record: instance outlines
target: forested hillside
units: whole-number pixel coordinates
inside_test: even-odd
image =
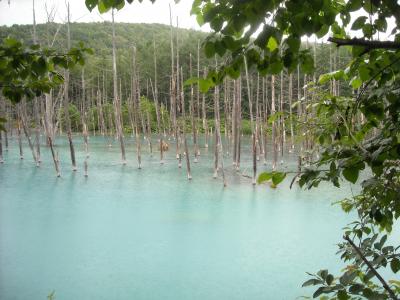
[[[115,23],[117,51],[117,65],[119,76],[122,81],[122,93],[129,89],[132,70],[132,55],[133,47],[136,47],[136,61],[139,72],[142,93],[147,93],[147,80],[154,77],[154,53],[153,40],[155,42],[158,70],[159,86],[158,90],[164,95],[169,94],[169,82],[171,63],[170,37],[171,33],[169,26],[157,24],[135,24]],[[80,42],[84,42],[86,46],[93,48],[95,52],[89,59],[85,65],[85,71],[88,82],[87,88],[97,86],[98,82],[105,76],[106,88],[111,96],[112,86],[111,74],[112,62],[112,23],[72,23],[70,27],[72,47]],[[174,34],[178,34],[180,58],[184,72],[188,70],[190,52],[197,61],[197,51],[198,43],[204,39],[206,34],[198,31],[182,29],[174,30]],[[60,50],[66,48],[66,26],[54,23],[37,25],[38,40],[43,45],[53,45]],[[15,38],[22,39],[27,43],[32,42],[32,26],[22,25],[15,25],[11,27],[0,26],[0,39],[9,35]],[[75,70],[70,78],[76,84],[80,85],[80,70]],[[202,51],[200,51],[201,66],[204,66],[205,58]],[[186,79],[189,74],[185,74]]]
[[[169,80],[171,72],[171,50],[170,46],[171,30],[169,26],[158,24],[139,24],[117,23],[115,25],[117,52],[117,67],[122,86],[122,94],[126,97],[129,93],[132,70],[132,57],[133,47],[136,47],[136,61],[139,73],[142,94],[149,95],[148,88],[150,78],[154,79],[154,41],[156,53],[159,83],[158,90],[161,96],[162,101],[166,101],[169,94]],[[70,23],[72,46],[82,42],[94,49],[95,54],[90,57],[85,65],[85,73],[88,83],[87,88],[96,87],[101,84],[104,76],[107,94],[111,95],[112,85],[111,75],[112,61],[112,25],[108,22],[102,23]],[[189,78],[189,59],[191,53],[193,57],[193,76],[197,76],[197,51],[198,43],[202,43],[208,34],[192,30],[173,28],[174,42],[178,39],[180,63],[184,73],[184,79]],[[341,49],[340,56],[336,49],[326,44],[317,44],[315,48],[317,70],[316,75],[322,74],[343,66],[348,62],[348,55],[346,49]],[[66,28],[64,24],[49,23],[37,25],[38,40],[43,45],[52,45],[59,49],[66,49]],[[11,27],[0,26],[0,39],[10,36],[23,40],[27,43],[32,42],[32,26],[26,25],[15,25]],[[206,59],[202,48],[200,54],[200,73],[203,73],[203,69],[214,64],[214,60]],[[80,85],[80,70],[75,69],[72,73],[72,84]],[[314,43],[303,43],[303,47],[308,47],[313,51],[313,44]],[[278,91],[280,84],[278,79],[276,81]]]

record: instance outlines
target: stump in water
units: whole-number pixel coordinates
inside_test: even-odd
[[[159,150],[165,152],[169,150],[169,144],[162,140],[160,142]]]

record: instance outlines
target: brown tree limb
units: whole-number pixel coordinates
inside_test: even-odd
[[[337,47],[344,46],[361,46],[365,47],[369,50],[374,49],[392,49],[396,50],[400,49],[400,44],[399,42],[389,41],[378,41],[361,39],[357,38],[347,39],[331,37],[327,39],[330,42],[335,43]]]
[[[361,251],[347,235],[346,234],[343,238],[348,242],[360,257],[381,283],[383,286],[383,287],[388,293],[391,299],[395,300],[399,300],[386,282],[383,278],[376,270],[372,265],[366,258]]]

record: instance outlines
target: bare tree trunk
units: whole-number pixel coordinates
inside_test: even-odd
[[[183,80],[183,72],[181,67],[180,78],[181,76],[181,104],[182,120],[183,124],[182,125],[182,131],[184,145],[185,157],[186,158],[187,174],[188,180],[192,179],[191,173],[190,160],[190,156],[187,144],[186,131],[186,121],[185,106],[184,99]]]
[[[31,138],[30,131],[27,124],[26,108],[26,104],[25,100],[22,100],[17,109],[18,109],[19,118],[20,118],[23,130],[28,142],[28,144],[32,153],[33,158],[36,165],[38,167],[40,166],[38,162],[37,157],[33,143]]]
[[[237,138],[236,145],[236,160],[235,165],[237,172],[240,168],[241,148],[241,124],[242,116],[241,112],[242,92],[242,79],[240,76],[237,82],[237,88],[236,115],[236,123],[237,127],[236,132],[236,140]]]
[[[291,149],[294,149],[294,137],[293,118],[293,111],[292,107],[293,89],[293,76],[292,72],[289,76],[289,112],[290,120],[289,118],[290,123],[290,127],[291,143]]]
[[[21,161],[24,157],[22,144],[21,127],[21,119],[22,118],[18,117],[17,124],[17,131],[18,141],[20,157]]]
[[[180,109],[180,106],[183,102],[180,101],[181,93],[181,88],[179,83],[180,79],[180,72],[179,51],[179,42],[178,40],[179,36],[177,31],[176,36],[176,102],[177,112],[178,114],[181,109],[182,111],[182,106]],[[177,149],[178,167],[181,168],[182,164],[182,155],[180,147],[181,143],[180,128],[179,124],[177,124],[176,137],[177,144]],[[178,23],[178,16],[177,19],[177,28],[179,28]]]
[[[153,36],[154,61],[154,88],[152,88],[153,92],[153,96],[155,104],[157,123],[157,131],[159,136],[160,152],[160,163],[163,164],[164,162],[163,152],[164,148],[163,139],[163,135],[161,129],[160,109],[158,99],[158,91],[157,70],[157,62],[156,49],[155,40]]]
[[[195,118],[195,112],[194,105],[195,107],[194,100],[194,89],[192,83],[190,86],[190,113],[192,128],[193,135],[194,153],[194,162],[197,163],[198,161],[198,155],[199,149],[198,151],[197,136],[197,132]],[[189,66],[190,72],[190,79],[192,76],[192,55],[190,52],[190,62]],[[183,83],[182,86],[183,88]]]
[[[275,170],[276,168],[278,152],[277,145],[277,144],[276,124],[275,119],[272,123],[272,137],[273,151],[273,155],[272,170]],[[273,117],[276,112],[275,107],[275,77],[276,76],[272,75],[271,80],[271,114]]]
[[[60,171],[58,155],[55,152],[52,139],[48,135],[48,142],[52,155],[53,161],[54,163],[57,176],[57,177],[61,177],[61,173]]]
[[[217,85],[215,88],[214,102],[215,118],[215,137],[216,142],[215,149],[216,150],[215,157],[216,164],[215,169],[214,178],[216,178],[218,170],[218,160],[220,161],[222,177],[223,177],[223,186],[226,187],[227,185],[224,169],[223,152],[223,148],[220,129],[220,117],[219,96],[220,98],[219,92],[219,88]]]
[[[205,148],[208,148],[208,128],[207,115],[205,99],[205,95],[203,92],[202,97],[202,111],[203,127],[205,135]],[[206,71],[204,67],[204,72],[203,76],[206,77]]]
[[[260,137],[260,128],[261,126],[260,121],[261,117],[260,119],[259,95],[259,91],[260,79],[259,73],[257,73],[257,77],[256,96],[256,108],[255,127],[256,145],[256,149],[258,146],[259,150],[257,154],[257,161],[261,160],[260,159],[260,153],[262,156],[263,152],[262,140]]]
[[[35,96],[33,103],[34,102],[35,125],[35,143],[36,149],[37,161],[40,165],[41,160],[40,157],[40,116],[39,111],[38,100]],[[33,44],[37,44],[36,24],[35,7],[35,0],[32,1],[33,23]]]
[[[84,68],[82,70],[82,127],[83,135],[85,150],[86,158],[90,157],[89,156],[88,139],[88,133],[87,118],[86,99],[86,89],[85,85]]]
[[[153,153],[152,147],[151,134],[152,134],[151,130],[150,115],[148,111],[147,112],[147,117],[146,115],[147,123],[147,137],[149,148],[150,154],[152,157]]]
[[[0,130],[0,163],[4,163],[3,154],[2,138],[2,133]]]
[[[284,114],[284,72],[282,69],[280,76],[280,102],[279,111],[281,114],[279,118],[280,124],[279,129],[280,127],[280,146],[281,164],[283,163],[284,151],[286,139],[285,125]]]
[[[256,136],[253,114],[252,101],[252,95],[250,87],[250,81],[248,71],[247,63],[247,59],[245,58],[244,58],[246,77],[247,90],[249,106],[250,118],[251,129],[252,133],[253,145],[252,149],[253,161],[253,169],[252,184],[255,185],[256,183],[257,169],[256,148],[256,140],[255,142]]]
[[[267,129],[266,131],[268,124],[267,122],[268,118],[268,82],[267,78],[263,78],[263,84],[262,82],[263,88],[262,86],[263,100],[263,111],[264,113],[263,122],[265,125],[265,133],[263,133],[264,147],[264,163],[262,164],[266,165],[267,163],[267,154],[268,138]]]
[[[117,137],[119,139],[120,143],[122,163],[126,164],[125,144],[124,140],[122,123],[121,114],[121,104],[120,99],[118,95],[118,86],[117,75],[116,54],[115,35],[114,12],[114,8],[112,11],[112,40],[113,74],[114,97],[115,117],[115,121],[116,125]]]
[[[75,153],[72,136],[71,127],[71,122],[69,112],[69,75],[70,75],[68,70],[65,71],[64,80],[65,85],[64,83],[65,88],[64,93],[64,116],[65,118],[67,135],[69,143],[71,159],[72,166],[72,170],[75,171],[77,170],[76,163]],[[68,11],[67,20],[67,48],[69,51],[70,47],[70,17],[69,2],[67,5],[67,13]]]

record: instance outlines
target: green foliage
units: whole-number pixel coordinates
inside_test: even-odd
[[[118,10],[122,9],[125,5],[125,3],[131,4],[135,0],[85,0],[85,3],[88,9],[91,11],[97,6],[100,13],[104,13],[110,10],[111,9],[116,9]],[[149,0],[154,4],[155,0]],[[175,0],[176,4],[180,0]],[[144,0],[138,0],[140,3]]]
[[[76,132],[81,131],[81,115],[78,109],[74,104],[70,103],[69,106],[69,112],[71,124],[71,129]],[[61,120],[63,128],[65,129],[67,128],[66,125],[65,113],[63,108],[61,108],[60,112],[61,116]]]
[[[22,42],[7,36],[0,44],[0,86],[3,96],[8,99],[14,104],[20,102],[23,97],[29,100],[38,97],[63,83],[63,77],[58,69],[69,69],[73,67],[77,64],[83,65],[85,62],[84,53],[92,54],[92,50],[80,43],[78,47],[70,49],[67,53],[60,53],[52,49],[42,48],[38,45],[27,46]],[[1,121],[0,120],[1,129],[4,129]]]
[[[272,181],[272,187],[275,187],[285,179],[286,175],[286,173],[273,171],[274,172],[264,172],[260,174],[259,175],[257,181],[258,184],[261,184],[265,182]]]
[[[395,280],[388,280],[389,288],[376,278],[375,274],[365,262],[369,261],[375,270],[388,267],[395,273],[399,271],[399,247],[386,245],[387,236],[384,232],[390,233],[394,223],[400,216],[398,193],[400,189],[400,60],[399,3],[390,0],[374,1],[351,0],[347,1],[277,1],[193,0],[192,12],[202,23],[209,24],[214,31],[207,39],[205,45],[207,57],[223,54],[227,57],[226,64],[213,75],[213,84],[221,83],[225,76],[238,77],[243,67],[245,57],[249,67],[255,67],[262,74],[278,74],[284,67],[291,73],[298,65],[304,73],[314,73],[315,65],[309,51],[301,48],[301,37],[315,34],[319,39],[329,33],[350,45],[353,58],[345,70],[341,70],[320,76],[319,85],[308,87],[313,96],[306,108],[315,111],[315,116],[309,116],[303,127],[319,141],[320,157],[300,174],[300,186],[308,188],[316,187],[323,181],[330,182],[339,188],[343,180],[355,184],[361,176],[361,192],[357,195],[341,202],[344,211],[357,211],[358,219],[345,230],[345,242],[339,245],[341,259],[348,264],[342,275],[335,276],[326,270],[321,270],[306,282],[305,286],[313,285],[317,288],[312,297],[327,299],[397,299],[400,294],[400,283]],[[326,85],[333,80],[345,80],[351,89],[359,91],[355,98],[328,94]],[[394,18],[396,25],[391,32],[394,40],[385,46],[370,40],[380,33],[385,36],[389,18]],[[273,172],[260,174],[259,183],[272,180],[274,186],[286,177]],[[353,40],[347,33],[359,30],[363,33],[363,40]],[[360,258],[361,252],[365,259]]]
[[[12,38],[5,38],[0,45],[0,86],[2,89],[2,94],[13,103],[17,103],[24,97],[30,99],[40,96],[44,93],[48,93],[51,89],[63,83],[63,77],[57,70],[57,68],[70,69],[78,63],[83,65],[85,61],[84,57],[84,53],[91,53],[91,50],[80,44],[78,48],[73,48],[66,53],[61,54],[51,49],[41,48],[37,45],[26,46],[21,42]]]

